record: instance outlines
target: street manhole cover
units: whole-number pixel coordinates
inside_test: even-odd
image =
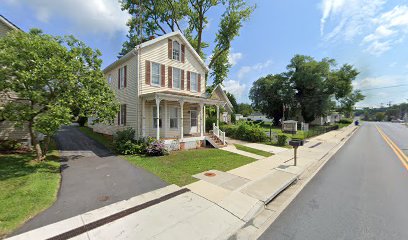
[[[204,176],[211,177],[216,176],[216,174],[212,172],[207,172],[203,174],[206,175]]]
[[[104,195],[102,196],[98,196],[97,200],[98,198],[98,201],[103,202],[107,201],[108,199],[109,201],[109,196]]]

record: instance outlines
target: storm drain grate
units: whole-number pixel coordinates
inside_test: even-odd
[[[160,203],[175,197],[182,194],[190,191],[189,189],[184,188],[156,199],[147,202],[133,207],[114,214],[96,221],[92,222],[80,227],[71,230],[47,239],[49,240],[64,240],[69,239],[89,231],[124,217],[144,209]]]

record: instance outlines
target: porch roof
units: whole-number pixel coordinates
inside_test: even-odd
[[[194,96],[183,94],[176,93],[172,92],[155,92],[157,93],[152,93],[141,95],[144,99],[149,100],[154,100],[158,99],[160,100],[177,101],[181,101],[200,104],[200,103],[210,105],[216,105],[223,106],[228,104],[224,101],[213,99],[208,98],[200,96]]]

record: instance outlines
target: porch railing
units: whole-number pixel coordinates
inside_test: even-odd
[[[225,145],[225,132],[223,132],[223,131],[219,129],[220,128],[216,126],[214,122],[213,125],[213,133],[216,137],[222,141],[223,145]]]

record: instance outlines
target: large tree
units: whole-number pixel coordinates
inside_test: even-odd
[[[274,123],[277,124],[279,120],[284,118],[284,113],[288,114],[290,109],[295,109],[295,103],[294,98],[295,94],[295,90],[292,88],[291,83],[289,78],[282,74],[278,74],[276,75],[267,75],[266,77],[262,77],[253,83],[249,96],[255,108],[258,109],[269,117],[274,119]]]
[[[361,100],[363,96],[358,92],[353,92],[352,82],[359,73],[353,66],[347,64],[337,67],[335,60],[326,58],[318,61],[309,56],[299,55],[295,55],[291,60],[286,72],[276,75],[269,75],[256,81],[253,86],[250,92],[250,98],[252,99],[254,106],[270,117],[274,117],[276,124],[277,117],[284,118],[286,114],[291,114],[293,118],[295,114],[299,110],[305,122],[312,122],[316,117],[327,115],[335,106],[336,101],[339,102],[349,109],[353,107],[355,103]]]
[[[339,100],[340,106],[339,110],[347,117],[352,117],[353,109],[356,103],[360,101],[364,100],[365,96],[358,90],[356,90],[354,91],[343,98]]]
[[[33,145],[36,152],[38,161],[43,159],[48,149],[47,144],[42,147],[37,139],[40,132],[47,136],[45,143],[49,143],[49,138],[59,129],[61,125],[70,123],[73,116],[72,109],[77,108],[80,116],[98,115],[97,121],[111,121],[116,115],[118,108],[114,94],[110,89],[101,70],[101,53],[97,50],[95,51],[71,36],[63,37],[55,37],[44,34],[36,29],[27,33],[15,31],[0,39],[0,91],[9,100],[4,103],[0,113],[3,119],[15,122],[19,125],[27,124]]]
[[[169,32],[178,31],[183,33],[199,55],[205,60],[204,49],[210,46],[209,42],[214,42],[209,61],[209,67],[212,71],[211,73],[214,85],[221,83],[228,75],[229,69],[231,66],[228,61],[232,41],[237,37],[244,21],[248,20],[255,7],[251,6],[243,0],[148,0],[144,1],[122,0],[122,9],[127,11],[133,16],[128,23],[129,28],[128,39],[124,44],[119,56],[123,56],[137,45],[152,36],[160,36]],[[224,12],[220,17],[220,21],[218,30],[215,39],[203,39],[203,31],[208,25],[208,14],[210,10],[218,7],[224,7]]]
[[[299,105],[302,116],[306,122],[312,122],[316,117],[326,115],[331,110],[334,100],[339,100],[351,94],[352,90],[352,82],[359,73],[352,65],[345,64],[338,68],[334,59],[324,58],[320,62],[309,56],[299,55],[295,55],[291,60],[290,64],[287,66],[288,72],[285,73],[290,80],[292,85],[296,92],[296,99]]]

